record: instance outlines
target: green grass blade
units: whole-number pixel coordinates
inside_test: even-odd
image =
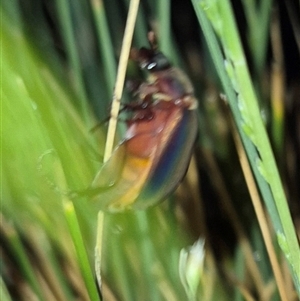
[[[154,261],[154,252],[149,233],[149,226],[146,213],[142,211],[136,213],[137,226],[139,229],[141,236],[139,241],[141,253],[143,260],[141,268],[144,270],[144,274],[146,277],[145,281],[148,283],[154,283],[155,281],[153,274],[148,272],[152,270],[152,265]],[[160,299],[159,293],[155,286],[148,287],[148,292],[150,300],[156,301]]]
[[[233,13],[228,1],[219,1],[211,2],[199,1],[193,0],[194,7],[209,47],[215,65],[225,91],[249,159],[265,203],[269,211],[276,232],[278,236],[279,243],[285,254],[288,261],[291,265],[297,290],[300,292],[300,268],[299,264],[300,252],[295,231],[273,154],[265,128],[261,118],[257,100],[249,74],[237,30]],[[215,35],[209,22],[208,17],[219,37],[226,59],[224,66],[224,60]]]
[[[112,100],[112,94],[115,82],[116,76],[117,65],[114,56],[114,50],[111,39],[108,26],[104,4],[102,0],[92,0],[91,3],[93,13],[97,32],[98,39],[99,49],[101,49],[101,57],[103,62],[105,78],[107,83],[108,89]]]
[[[164,53],[170,53],[172,49],[172,45],[171,38],[172,40],[171,25],[171,2],[170,0],[166,0],[164,1],[158,1],[157,12],[159,24],[159,32],[160,50]]]
[[[95,281],[91,267],[89,262],[87,253],[84,246],[84,243],[79,225],[73,204],[69,201],[64,202],[64,210],[66,218],[69,228],[73,241],[76,251],[78,257],[78,261],[89,295],[91,301],[97,301],[102,300],[98,294],[97,289],[95,285]]]
[[[133,41],[133,46],[135,47],[139,47],[148,45],[147,35],[148,31],[149,30],[146,21],[145,23],[146,18],[145,16],[145,12],[143,8],[143,7],[142,3],[139,7],[138,13],[137,15],[136,24],[134,32]],[[125,0],[126,6],[128,10],[131,0]]]
[[[74,86],[77,91],[80,100],[81,110],[85,120],[86,124],[91,126],[88,112],[87,99],[84,82],[82,75],[79,54],[77,50],[73,24],[72,25],[71,13],[70,2],[66,0],[57,0],[56,3],[59,17],[66,49],[67,49],[67,53],[74,75]]]
[[[265,65],[265,60],[267,52],[270,17],[272,2],[272,0],[267,0],[257,3],[253,0],[242,0],[242,4],[243,4],[248,26],[248,43],[252,53],[252,56],[256,73],[259,77],[261,75],[262,69]]]

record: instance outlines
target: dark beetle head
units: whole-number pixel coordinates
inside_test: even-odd
[[[133,58],[135,60],[139,63],[141,69],[142,69],[146,70],[150,72],[154,72],[161,71],[169,69],[171,65],[167,58],[160,52],[154,49],[148,49],[143,47],[134,53]]]

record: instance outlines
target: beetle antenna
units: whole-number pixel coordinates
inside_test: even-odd
[[[155,31],[149,31],[148,34],[148,39],[150,46],[153,51],[156,51],[158,49],[158,45],[155,33],[153,32]]]

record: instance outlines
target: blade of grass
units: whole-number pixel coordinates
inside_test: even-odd
[[[234,266],[235,270],[235,274],[241,283],[244,282],[245,274],[246,270],[245,272],[245,256],[243,253],[242,248],[238,247],[237,250],[235,254]],[[239,290],[235,290],[234,295],[234,300],[232,301],[241,301],[243,300],[241,291]]]
[[[123,245],[122,242],[127,240],[125,236],[120,237],[118,236],[113,236],[111,240],[108,243],[109,256],[115,259],[108,264],[112,267],[117,265],[118,269],[111,269],[112,278],[114,279],[114,286],[121,292],[122,300],[134,300],[139,299],[137,291],[140,291],[141,283],[139,283],[139,287],[136,291],[133,285],[133,278],[131,278],[132,273],[128,268],[128,260],[126,256],[126,247],[129,247]],[[112,220],[107,223],[112,226],[116,220],[114,217],[110,216],[105,221]]]
[[[73,203],[69,200],[67,196],[62,196],[62,200],[63,210],[76,252],[79,266],[87,289],[91,301],[101,301],[102,297],[98,293],[92,270],[90,264],[79,224],[78,219]],[[58,159],[54,164],[54,169],[56,173],[57,181],[61,185],[60,187],[62,191],[65,191],[67,186],[66,180],[62,168]]]
[[[284,60],[283,54],[281,34],[279,21],[278,10],[276,10],[273,15],[271,27],[271,38],[273,57],[273,61],[271,75],[271,90],[270,94],[271,98],[272,118],[271,124],[272,128],[272,136],[274,145],[278,158],[281,158],[283,149],[284,141],[284,123],[285,109],[284,105],[285,85]]]
[[[235,79],[238,83],[239,91],[242,102],[240,105],[245,106],[246,111],[241,113],[245,123],[244,130],[249,131],[247,134],[252,142],[257,148],[260,155],[261,161],[256,163],[256,166],[263,176],[265,181],[270,185],[273,197],[269,199],[263,199],[267,204],[271,202],[276,206],[280,219],[283,232],[276,228],[277,235],[283,235],[285,239],[285,246],[281,246],[295,274],[297,282],[296,286],[300,294],[300,265],[299,261],[300,255],[300,251],[298,242],[285,195],[269,140],[259,111],[258,104],[248,71],[240,40],[238,35],[234,17],[229,1],[220,1],[220,10],[222,13],[222,18],[225,22],[223,27],[225,31],[226,43],[224,40],[224,48],[227,46],[231,53],[230,58],[234,63],[234,69],[236,74]],[[252,129],[245,129],[245,126],[250,127]]]
[[[128,60],[135,26],[139,5],[140,0],[131,0],[128,13],[122,45],[118,68],[116,81],[113,96],[113,98],[110,116],[104,154],[104,163],[108,160],[112,152],[113,146],[117,123],[117,120],[120,107],[120,103],[123,91],[124,84]],[[98,216],[97,237],[96,241],[95,252],[96,257],[95,260],[95,269],[97,272],[97,277],[99,286],[101,287],[101,260],[102,246],[104,223],[104,213],[99,211]]]
[[[104,69],[105,78],[107,82],[108,90],[112,93],[116,77],[116,65],[114,57],[114,53],[113,49],[112,40],[110,36],[106,15],[104,4],[102,0],[91,0],[91,5],[94,17],[96,28],[98,38],[97,40],[101,53],[100,57],[102,58]]]
[[[112,152],[114,140],[117,121],[120,105],[120,101],[122,96],[127,65],[128,60],[131,47],[132,38],[134,30],[139,4],[139,0],[132,0],[130,3],[127,20],[123,39],[122,46],[118,68],[117,75],[113,97],[111,112],[110,116],[111,116],[108,127],[107,139],[105,148],[104,157],[104,162],[106,162],[110,156]]]
[[[218,170],[218,166],[211,152],[206,151],[204,154],[205,161],[209,167],[211,180],[214,185],[217,192],[219,194],[222,201],[223,210],[227,214],[239,241],[241,248],[245,254],[246,264],[252,279],[257,291],[262,292],[264,285],[264,281],[260,273],[258,266],[253,257],[253,250],[244,230],[242,223],[230,199],[230,195],[224,182],[220,175],[222,173]]]
[[[271,10],[272,0],[268,0],[257,2],[253,0],[242,0],[242,4],[243,4],[248,27],[248,43],[251,50],[256,73],[259,77],[262,72],[262,69],[265,65],[265,61],[267,50],[270,19],[270,14]]]
[[[72,202],[66,199],[65,199],[63,204],[65,215],[69,228],[76,251],[78,257],[78,261],[90,298],[90,300],[95,301],[103,300],[98,294],[97,288],[96,288],[92,270],[89,262],[87,253],[84,246],[84,242],[81,233],[74,207]]]
[[[69,1],[65,0],[57,0],[56,3],[57,8],[60,22],[63,32],[63,40],[65,44],[67,51],[68,58],[70,62],[72,69],[74,73],[74,86],[78,93],[79,98],[81,107],[82,114],[86,124],[91,127],[87,103],[87,97],[83,78],[82,76],[80,60],[76,45],[76,41],[74,33],[74,30],[71,17],[71,10]]]
[[[23,235],[27,243],[28,237],[27,225],[40,227],[56,242],[53,255],[57,252],[65,259],[69,253],[76,268],[78,263],[74,257],[74,252],[66,252],[60,248],[60,243],[70,249],[70,238],[57,197],[53,191],[57,187],[46,187],[45,179],[37,172],[38,159],[45,149],[52,148],[47,131],[52,132],[54,139],[62,137],[57,145],[58,152],[69,159],[71,169],[79,165],[78,174],[86,175],[91,172],[82,159],[87,157],[87,153],[81,150],[88,149],[86,141],[81,134],[86,131],[80,118],[77,114],[70,101],[73,95],[62,88],[63,84],[42,58],[41,54],[30,44],[19,28],[14,28],[15,24],[10,24],[8,18],[5,18],[5,27],[1,32],[3,39],[5,62],[5,81],[0,92],[5,94],[5,105],[3,113],[6,117],[5,146],[10,153],[11,157],[18,158],[13,162],[6,156],[7,168],[5,174],[9,175],[10,184],[4,186],[14,186],[13,189],[5,187],[12,195],[6,194],[2,200],[5,208],[6,215],[11,219],[18,220],[16,229]],[[36,284],[44,295],[39,300],[47,299],[48,286],[55,287],[49,280],[46,268],[53,263],[47,255],[39,267],[46,269],[34,276],[40,281]],[[68,293],[64,291],[64,296],[59,300],[71,300],[74,292]],[[29,241],[29,245],[43,247],[42,242],[38,238],[35,242]],[[40,220],[39,212],[45,216],[48,227]],[[79,142],[84,145],[82,149],[72,147],[72,143],[78,146]],[[56,283],[57,287],[62,285],[58,276]],[[60,267],[61,276],[65,278],[64,270]],[[22,257],[17,252],[15,256],[21,261]],[[23,277],[30,285],[33,280]],[[54,233],[53,224],[60,232]],[[69,279],[64,279],[69,289]],[[81,280],[80,286],[85,290],[85,286]],[[77,176],[77,172],[73,172],[74,180]],[[21,157],[16,154],[22,150]],[[23,263],[26,267],[33,263],[29,261],[27,266]],[[31,267],[35,272],[36,265]],[[70,130],[73,126],[73,135]],[[49,124],[45,121],[49,118]],[[81,217],[86,213],[80,213]],[[67,239],[63,236],[67,233]],[[19,45],[13,48],[12,45]]]
[[[153,249],[153,245],[150,238],[149,232],[149,228],[147,215],[145,211],[140,211],[142,212],[137,212],[136,217],[137,223],[136,223],[139,230],[140,236],[139,240],[142,260],[142,265],[143,273],[145,280],[147,284],[153,284],[155,283],[153,275],[151,272],[153,270],[152,266],[154,261],[153,258],[154,251]],[[148,288],[149,299],[155,301],[160,300],[160,296],[159,292],[156,288],[156,285],[149,285]]]
[[[253,204],[266,247],[269,257],[280,296],[282,301],[289,301],[288,294],[285,288],[285,283],[276,254],[272,241],[271,234],[268,225],[267,220],[259,195],[248,160],[240,138],[232,120],[233,135],[236,146],[239,156],[240,163],[242,167],[244,175]]]
[[[237,31],[232,10],[228,1],[214,2],[215,6],[202,1],[193,0],[194,7],[209,47],[211,54],[225,91],[236,123],[248,156],[250,163],[264,200],[269,212],[277,235],[278,241],[292,269],[295,285],[300,294],[300,265],[299,261],[300,253],[299,246],[284,193],[267,134],[262,121],[258,107],[256,98],[247,68]],[[224,52],[227,56],[227,62],[230,66],[225,71],[223,56],[214,32],[205,14],[212,20],[212,24],[217,24],[215,28],[220,37]],[[237,98],[236,91],[239,93]]]
[[[241,136],[244,145],[247,150],[247,154],[250,160],[252,166],[256,166],[256,160],[259,156],[257,151],[244,132],[242,128],[242,118],[237,105],[238,103],[238,99],[235,91],[231,83],[224,66],[224,61],[223,54],[216,36],[211,24],[210,23],[204,12],[206,9],[205,7],[202,9],[199,1],[193,1],[194,7],[200,24],[211,54],[215,67],[220,79],[222,85],[225,92],[237,126],[239,133]],[[262,194],[266,197],[271,197],[271,193],[268,185],[263,181],[258,181]],[[269,211],[272,211],[272,215],[276,224],[276,227],[280,228],[280,224],[277,211],[275,206],[270,206]],[[258,179],[262,177],[256,168],[254,171]]]
[[[157,12],[159,24],[159,34],[160,50],[164,53],[170,53],[172,48],[171,43],[171,36],[172,38],[171,31],[171,2],[170,0],[167,0],[163,1],[158,1],[157,8]]]
[[[102,244],[104,229],[104,215],[102,211],[100,211],[98,212],[97,221],[98,219],[97,226],[97,233],[95,251],[95,265],[94,263],[95,268],[95,272],[97,280],[97,282],[100,288],[101,288],[102,281],[101,278],[101,272],[102,252]]]

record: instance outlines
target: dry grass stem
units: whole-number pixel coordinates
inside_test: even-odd
[[[106,162],[110,156],[112,152],[113,147],[118,115],[120,107],[120,102],[123,91],[124,84],[129,55],[136,21],[139,4],[139,0],[131,0],[130,3],[126,25],[123,39],[118,68],[117,75],[113,97],[112,106],[110,115],[111,117],[109,123],[106,143],[104,155],[104,162]]]
[[[213,156],[210,152],[204,151],[203,153],[205,160],[209,166],[211,179],[214,184],[215,188],[219,195],[222,201],[222,205],[229,219],[236,234],[241,247],[245,255],[246,260],[246,264],[248,268],[252,280],[257,290],[257,291],[261,292],[264,287],[264,282],[262,278],[256,262],[255,261],[253,255],[253,251],[245,233],[243,229],[242,224],[231,202],[230,196],[225,185],[223,180],[220,175],[220,172]]]
[[[234,139],[238,153],[240,162],[251,198],[258,221],[262,234],[266,247],[269,257],[280,296],[282,301],[288,301],[288,295],[285,287],[285,283],[275,251],[272,243],[272,239],[268,225],[267,220],[259,195],[245,152],[235,126],[232,121],[232,124]]]
[[[123,91],[124,84],[126,72],[132,41],[139,5],[139,0],[131,0],[130,2],[126,25],[123,39],[119,62],[118,67],[117,75],[113,97],[112,105],[110,115],[111,117],[109,121],[107,136],[105,147],[104,156],[104,163],[108,160],[112,153],[117,123],[117,119],[120,107],[120,102]],[[103,243],[102,245],[104,222],[104,213],[100,211],[98,214],[96,247],[95,248],[95,267],[97,282],[101,288],[101,267],[102,253]]]

